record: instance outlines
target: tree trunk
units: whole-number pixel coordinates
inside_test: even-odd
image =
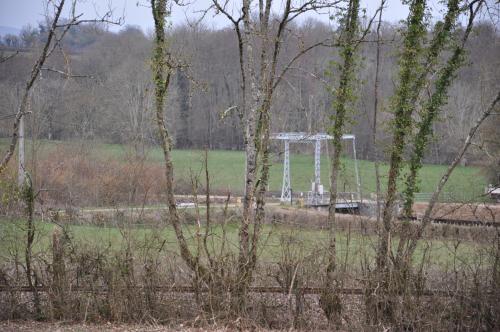
[[[439,113],[440,109],[447,101],[447,93],[458,70],[464,62],[464,52],[465,46],[473,26],[475,17],[482,5],[481,0],[475,10],[471,10],[467,27],[460,43],[455,48],[452,55],[448,60],[444,68],[439,72],[434,91],[421,112],[421,119],[417,126],[418,131],[415,137],[414,148],[410,159],[409,166],[410,171],[405,181],[404,204],[403,215],[407,220],[411,220],[415,192],[418,191],[417,182],[418,173],[422,166],[422,162],[426,148],[429,142],[433,125]],[[397,250],[396,263],[398,265],[409,265],[411,257],[408,257],[407,247],[409,240],[418,234],[410,232],[408,225],[405,230],[401,235]],[[458,16],[459,9],[457,0],[450,0],[448,11],[442,31],[438,33],[448,35]],[[410,267],[406,266],[406,270]]]
[[[193,255],[189,249],[188,245],[181,228],[181,223],[177,209],[174,194],[173,166],[171,157],[172,143],[171,138],[167,129],[164,117],[164,110],[167,93],[170,82],[173,67],[171,63],[172,60],[168,48],[165,32],[165,20],[167,16],[167,0],[151,0],[151,4],[155,27],[154,47],[153,51],[152,68],[155,87],[155,110],[156,122],[160,138],[160,142],[164,157],[164,164],[166,183],[165,193],[169,212],[169,219],[174,229],[179,246],[181,257],[191,269],[199,275],[206,276],[205,269]]]
[[[420,76],[420,59],[422,51],[421,43],[425,33],[424,16],[426,4],[426,0],[416,0],[411,3],[409,16],[407,21],[408,29],[405,35],[403,53],[400,62],[400,81],[395,96],[395,103],[394,108],[395,116],[393,126],[393,136],[391,148],[390,165],[385,203],[383,213],[383,226],[377,254],[377,266],[380,272],[386,273],[391,243],[392,222],[397,195],[397,182],[402,166],[402,155],[405,144],[405,140],[410,127],[411,128],[413,107],[410,102],[414,93],[415,83],[416,77]]]
[[[460,162],[471,144],[474,137],[478,129],[487,117],[488,117],[497,111],[496,110],[500,111],[498,105],[500,102],[500,91],[499,91],[489,107],[483,112],[470,129],[468,134],[462,147],[441,178],[436,189],[433,194],[425,211],[420,225],[417,229],[416,234],[410,241],[407,252],[407,257],[412,257],[416,249],[419,238],[420,240],[425,229],[430,223],[432,219],[431,215],[435,205],[442,190],[455,168]]]
[[[32,88],[39,75],[42,68],[51,51],[51,44],[55,36],[55,32],[64,6],[65,0],[61,0],[58,6],[56,6],[55,14],[50,27],[47,38],[41,53],[38,59],[34,65],[31,71],[30,77],[26,83],[23,93],[14,121],[12,133],[8,150],[5,154],[0,163],[0,173],[1,175],[6,168],[8,163],[13,155],[19,138],[18,133],[22,118],[24,117],[27,111],[28,104],[30,97]]]
[[[330,193],[330,200],[328,218],[329,242],[327,256],[327,263],[325,283],[325,287],[321,297],[322,308],[330,322],[340,325],[342,305],[337,292],[341,280],[339,280],[336,261],[336,204],[337,196],[338,174],[340,167],[340,159],[342,151],[342,136],[345,122],[347,121],[349,105],[353,100],[353,87],[356,50],[356,39],[358,30],[359,0],[350,0],[345,18],[345,22],[342,33],[345,34],[345,39],[341,41],[341,55],[342,61],[339,86],[335,91],[335,95],[334,108],[335,114],[329,117],[334,123],[329,132],[333,137],[332,141],[333,151],[331,158]]]

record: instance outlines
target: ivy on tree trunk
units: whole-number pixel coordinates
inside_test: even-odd
[[[152,69],[155,88],[155,115],[157,127],[164,158],[164,165],[166,181],[166,196],[169,213],[169,219],[174,229],[182,258],[191,269],[199,275],[203,276],[207,275],[205,269],[200,263],[198,259],[190,251],[185,237],[181,228],[181,224],[176,205],[174,190],[173,167],[171,154],[172,148],[172,140],[166,125],[164,112],[167,94],[173,70],[172,57],[168,49],[168,45],[165,30],[166,19],[168,15],[167,4],[167,0],[151,0],[151,7],[154,20],[155,30],[152,63]]]
[[[405,183],[403,213],[405,218],[410,219],[412,215],[412,208],[414,201],[414,195],[418,190],[417,176],[419,171],[422,167],[422,162],[426,148],[432,135],[432,127],[439,114],[440,110],[447,102],[448,94],[448,90],[452,83],[456,73],[463,64],[465,59],[465,46],[472,29],[475,17],[482,5],[482,1],[478,1],[476,8],[470,7],[470,12],[468,24],[460,42],[454,49],[452,55],[447,61],[445,65],[438,73],[438,77],[434,85],[434,90],[431,96],[424,105],[420,113],[420,120],[417,125],[417,132],[414,139],[414,145],[411,157],[409,163],[409,171]],[[410,239],[414,239],[418,240],[418,233],[404,232],[401,236],[397,254],[397,262],[401,264],[404,257],[406,265],[409,264],[414,251],[410,248],[404,249],[406,244],[408,244]],[[458,0],[453,0],[453,5],[449,5],[448,11],[456,22],[459,13]]]
[[[392,127],[393,136],[390,153],[390,165],[388,179],[386,198],[383,213],[383,226],[377,254],[377,266],[380,271],[384,271],[387,267],[391,241],[392,223],[394,208],[397,197],[397,181],[401,171],[403,158],[402,157],[405,145],[405,140],[412,124],[412,115],[414,108],[411,102],[413,98],[416,80],[422,74],[422,67],[421,60],[423,52],[423,42],[426,32],[426,27],[424,21],[426,2],[425,0],[413,0],[410,6],[410,10],[407,22],[407,30],[404,35],[403,45],[403,49],[400,61],[400,79],[394,97],[392,108],[394,115]]]
[[[349,109],[355,99],[353,91],[353,84],[355,80],[357,40],[359,29],[359,9],[360,5],[359,0],[351,0],[342,21],[340,45],[341,66],[339,66],[340,74],[339,84],[337,88],[332,90],[335,99],[333,105],[333,109],[335,113],[330,116],[330,120],[334,124],[330,127],[329,132],[333,137],[332,141],[333,151],[331,158],[332,167],[330,177],[330,200],[328,218],[329,239],[327,255],[327,262],[325,284],[325,288],[321,297],[321,303],[323,310],[330,322],[340,324],[341,303],[337,291],[339,281],[336,274],[338,274],[336,260],[336,215],[335,210],[336,206],[337,194],[338,174],[340,167],[340,159],[342,151],[342,136],[346,121],[348,121]]]

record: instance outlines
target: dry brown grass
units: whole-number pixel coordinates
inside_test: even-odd
[[[100,206],[133,205],[158,202],[161,198],[164,186],[164,175],[161,165],[144,160],[131,157],[124,160],[91,157],[86,153],[76,154],[65,147],[59,147],[39,161],[36,176],[39,188],[45,189],[43,196],[46,205],[59,206]]]

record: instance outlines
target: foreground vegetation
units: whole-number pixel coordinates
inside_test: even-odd
[[[16,291],[16,287],[25,285],[26,221],[21,218],[1,219],[0,224],[0,264],[5,292],[0,292],[0,318],[12,320],[16,318],[57,319],[76,321],[178,324],[190,321],[189,325],[206,327],[210,324],[229,323],[239,319],[234,313],[234,288],[238,249],[238,224],[234,219],[223,225],[216,223],[208,230],[208,248],[217,279],[208,284],[188,270],[180,258],[178,246],[172,227],[164,224],[149,226],[124,222],[118,227],[115,220],[109,220],[102,226],[35,222],[35,240],[31,249],[30,262],[38,286],[23,294]],[[414,326],[426,329],[460,326],[477,326],[486,320],[496,321],[494,293],[488,293],[491,278],[494,282],[497,269],[495,243],[487,241],[476,243],[463,240],[455,230],[450,230],[448,239],[437,238],[420,241],[414,258],[415,282],[421,294],[410,292],[399,297],[416,317],[404,317]],[[249,307],[247,314],[253,320],[236,324],[259,324],[268,328],[291,326],[312,330],[327,329],[328,325],[318,306],[318,296],[300,290],[320,287],[322,278],[319,272],[325,263],[325,248],[328,242],[327,232],[317,227],[294,226],[275,220],[274,224],[264,224],[258,255],[260,259],[252,286],[275,290],[268,294],[248,294]],[[337,234],[337,256],[342,290],[355,289],[357,295],[343,294],[343,301],[354,304],[354,308],[346,308],[348,330],[370,329],[364,318],[364,312],[370,311],[370,296],[377,296],[377,289],[370,285],[370,272],[375,263],[376,236],[372,229],[368,231],[356,228],[353,222],[353,228],[343,225]],[[204,250],[197,240],[205,234],[205,224],[199,225],[191,218],[183,227],[190,248],[196,256],[197,250]],[[192,291],[177,291],[179,285]]]
[[[100,226],[89,224],[66,224],[62,227],[57,223],[37,221],[35,225],[37,237],[33,247],[35,252],[46,253],[51,251],[53,233],[56,229],[68,235],[73,245],[78,248],[85,247],[94,248],[99,251],[106,251],[117,253],[128,245],[138,248],[146,246],[151,242],[159,241],[161,245],[159,251],[166,255],[179,255],[179,250],[173,229],[170,225],[160,224],[152,225],[125,223],[119,226],[112,219]],[[264,225],[262,230],[263,238],[259,251],[260,260],[266,264],[277,264],[282,259],[284,242],[288,242],[289,249],[301,257],[313,257],[324,252],[327,245],[328,235],[326,230],[317,227],[297,226],[277,223]],[[431,263],[440,268],[448,268],[457,258],[461,265],[471,264],[474,252],[481,249],[485,245],[467,241],[452,235],[446,239],[421,240],[415,259],[416,264]],[[338,259],[353,269],[359,269],[364,263],[373,264],[375,256],[376,237],[374,233],[364,234],[355,228],[347,230],[339,231],[336,237]],[[22,257],[25,244],[26,223],[22,220],[0,219],[0,257],[4,263],[9,261],[14,252]],[[223,225],[219,223],[210,227],[208,238],[209,248],[215,253],[220,252],[223,242],[233,255],[237,254],[239,224],[234,221]],[[199,228],[192,221],[183,226],[190,248],[196,250],[198,229],[204,234],[204,225]]]

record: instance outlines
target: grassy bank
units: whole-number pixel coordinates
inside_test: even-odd
[[[172,227],[163,225],[153,228],[102,227],[87,225],[67,225],[65,229],[70,236],[71,241],[76,248],[95,248],[99,251],[117,252],[125,248],[127,241],[136,251],[156,242],[165,255],[178,254],[178,246]],[[284,254],[284,250],[288,250],[303,259],[311,259],[316,258],[327,248],[328,240],[328,231],[311,228],[300,228],[284,225],[263,225],[259,255],[262,262],[273,263],[278,263]],[[457,248],[455,240],[421,240],[415,257],[418,264],[424,256],[428,262],[445,269],[458,257],[460,264],[470,264],[474,253],[482,245],[469,242],[462,242]],[[355,231],[351,232],[339,231],[337,235],[337,253],[339,261],[353,268],[360,268],[363,262],[374,262],[376,243],[376,235],[363,235]],[[4,264],[17,255],[23,257],[26,231],[24,221],[0,220],[0,257]],[[226,237],[225,247],[237,256],[238,250],[238,223],[230,223],[225,226],[224,232],[221,225],[215,225],[209,230],[208,244],[211,251],[219,252],[224,233]],[[34,246],[34,252],[49,253],[51,249],[51,240],[54,229],[60,227],[52,223],[36,222],[36,238]],[[196,251],[196,239],[197,225],[188,225],[183,228],[192,251]]]
[[[234,193],[242,193],[244,183],[244,167],[245,157],[243,151],[209,150],[209,167],[212,189],[219,191],[229,190]],[[105,144],[90,142],[79,142],[41,141],[36,144],[37,158],[42,159],[59,149],[64,149],[64,153],[87,154],[89,158],[125,161],[133,155],[133,149],[129,146],[117,144]],[[443,191],[449,192],[455,200],[469,199],[480,196],[484,191],[486,180],[478,167],[457,167]],[[304,192],[310,190],[310,184],[313,179],[314,171],[313,146],[304,154],[291,153],[291,174],[292,188],[294,192]],[[204,155],[204,151],[196,150],[173,150],[173,157],[176,181],[188,181],[191,176],[201,176]],[[419,178],[420,192],[432,192],[446,169],[446,165],[424,165]],[[375,192],[374,164],[370,161],[358,160],[362,193],[367,194]],[[281,191],[283,167],[278,145],[275,153],[271,159],[269,191]],[[341,179],[339,187],[341,191],[355,191],[354,161],[347,157],[342,160]],[[159,148],[153,147],[146,150],[147,161],[159,165],[164,158]],[[329,187],[329,163],[328,156],[322,155],[321,179],[327,191]],[[388,164],[381,164],[382,185],[385,186]],[[0,140],[0,150],[4,150],[6,146],[6,140]],[[32,151],[31,144],[27,144],[28,160]]]

